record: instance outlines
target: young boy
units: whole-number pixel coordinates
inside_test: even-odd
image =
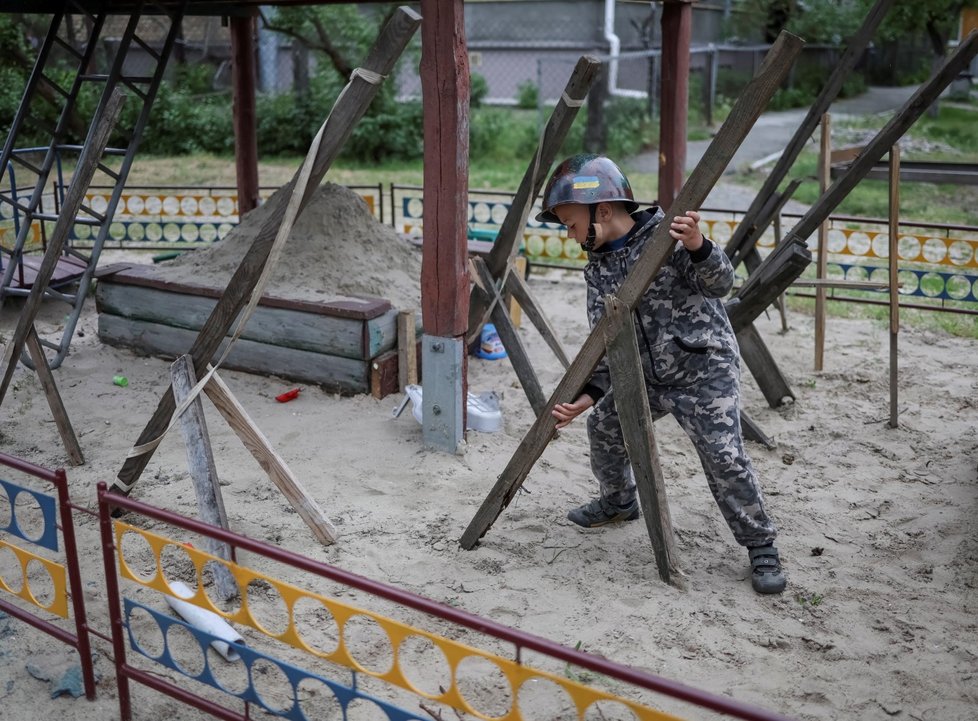
[[[766,512],[756,474],[744,447],[739,414],[739,349],[721,300],[732,288],[734,270],[722,249],[700,233],[698,212],[691,211],[671,219],[670,234],[678,244],[633,312],[651,410],[671,413],[692,440],[701,460],[709,487],[737,542],[748,548],[753,588],[760,593],[781,593],[787,584],[774,543],[778,531]],[[615,293],[665,215],[658,206],[640,211],[626,177],[614,162],[603,156],[584,154],[565,159],[554,171],[544,191],[543,209],[536,220],[564,224],[568,233],[589,253],[585,272],[589,324],[593,328],[604,313],[603,296]],[[600,485],[600,497],[567,513],[570,521],[588,528],[639,518],[636,485],[629,465],[606,360],[601,362],[575,402],[558,404],[552,412],[559,430],[592,406],[587,422],[592,470]]]

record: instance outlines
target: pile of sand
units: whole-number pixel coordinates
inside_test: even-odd
[[[265,291],[266,295],[296,299],[328,301],[347,296],[369,296],[387,298],[398,309],[420,308],[421,252],[392,228],[379,222],[359,195],[343,186],[327,183],[318,189],[297,219]],[[261,206],[246,215],[226,237],[209,248],[185,254],[157,267],[157,275],[170,281],[223,287],[229,281],[277,202],[287,202],[280,190]]]

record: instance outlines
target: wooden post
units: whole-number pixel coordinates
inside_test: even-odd
[[[272,481],[279,489],[321,543],[328,545],[335,542],[337,536],[335,528],[320,509],[316,502],[294,476],[284,461],[272,448],[266,437],[252,420],[216,372],[204,388],[205,393]]]
[[[254,33],[256,20],[252,17],[232,16],[230,20],[230,36],[231,42],[233,107],[232,120],[235,143],[236,174],[239,218],[260,204],[258,169],[258,156],[256,122],[256,66]]]
[[[665,486],[653,430],[653,424],[635,330],[629,309],[614,296],[604,297],[605,313],[609,320],[604,329],[608,362],[615,394],[615,403],[623,433],[627,454],[634,473],[639,498],[653,550],[660,578],[666,583],[680,585],[676,550]]]
[[[748,246],[753,244],[767,226],[761,222],[759,214],[766,200],[775,193],[816,129],[822,115],[827,112],[864,52],[894,0],[878,0],[868,13],[857,33],[850,38],[845,51],[797,130],[783,152],[724,249],[736,266],[739,262],[734,255],[739,252],[739,258],[743,259]]]
[[[328,117],[320,146],[309,175],[309,180],[299,206],[299,210],[305,207],[328,169],[377,92],[379,83],[372,76],[385,77],[390,73],[421,21],[421,17],[407,7],[400,7],[381,32],[363,65],[363,69],[371,75],[370,79],[355,75]],[[300,168],[269,209],[268,216],[226,287],[222,295],[189,351],[194,360],[195,373],[200,376],[217,351],[238,314],[245,307],[265,265],[290,201],[291,192],[304,171]],[[155,412],[139,436],[135,445],[139,446],[157,438],[167,427],[175,407],[171,388],[167,386]],[[111,492],[128,494],[153,455],[153,449],[127,458],[110,488]]]
[[[179,419],[186,450],[188,465],[197,500],[200,518],[206,523],[230,531],[208,434],[201,400],[198,395],[184,411]],[[190,356],[182,355],[171,365],[170,376],[176,402],[182,404],[197,382]],[[217,595],[223,602],[235,597],[239,591],[236,581],[226,565],[211,562],[210,567],[213,574]],[[208,537],[205,541],[206,551],[227,561],[232,561],[230,545]]]
[[[700,206],[729,163],[732,157],[781,83],[802,47],[802,40],[783,31],[770,50],[756,77],[744,88],[731,112],[669,210],[648,241],[644,251],[619,289],[618,297],[630,310],[635,307],[655,276],[671,255],[675,243],[669,234],[671,219]],[[604,317],[594,328],[549,400],[460,539],[462,548],[472,549],[512,499],[534,464],[556,433],[555,424],[550,413],[557,403],[574,401],[604,355],[605,347],[603,336],[607,321]]]
[[[814,336],[815,352],[814,371],[822,371],[824,367],[824,355],[826,316],[827,289],[823,284],[816,287]],[[818,176],[820,195],[826,193],[831,177],[831,116],[826,112],[822,117]],[[816,276],[817,280],[826,280],[827,274],[828,237],[829,223],[827,216],[819,226],[818,235],[817,265]]]
[[[900,147],[895,143],[890,150],[889,167],[889,256],[888,260],[889,274],[889,347],[890,363],[889,367],[890,403],[889,427],[898,428],[898,345],[899,323],[899,281],[898,274],[900,195]]]
[[[658,184],[658,204],[664,208],[671,206],[683,184],[685,173],[690,60],[690,51],[692,31],[692,0],[666,0],[663,4],[662,25],[662,68]]]
[[[398,352],[398,381],[401,391],[406,385],[418,383],[417,360],[417,346],[415,314],[413,310],[399,311],[397,322]]]

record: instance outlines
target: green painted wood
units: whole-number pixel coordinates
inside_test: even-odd
[[[261,343],[245,339],[238,339],[221,367],[266,375],[272,375],[299,382],[319,385],[330,391],[345,394],[368,393],[369,368],[368,362]],[[104,313],[99,315],[98,330],[100,340],[108,345],[123,347],[145,354],[170,359],[180,356],[192,345],[197,335],[196,331]],[[227,342],[226,338],[215,354],[220,356]]]
[[[343,318],[284,308],[258,306],[240,337],[258,342],[360,360],[368,360],[394,347],[396,343],[396,311],[392,309],[368,321]],[[96,304],[99,312],[191,330],[199,331],[213,311],[218,299],[131,285],[100,282],[96,290]]]

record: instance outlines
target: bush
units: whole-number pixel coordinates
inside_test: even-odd
[[[470,107],[474,108],[478,108],[482,106],[484,100],[488,93],[488,83],[485,77],[477,73],[470,74]]]
[[[517,106],[521,109],[537,109],[539,101],[539,90],[535,83],[528,80],[519,84],[517,88]]]

